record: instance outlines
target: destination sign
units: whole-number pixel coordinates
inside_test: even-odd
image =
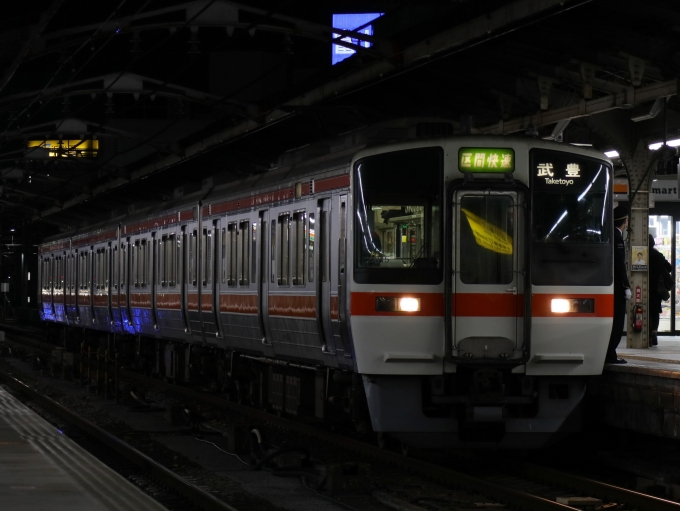
[[[512,173],[515,169],[514,149],[506,148],[471,148],[459,148],[459,171],[466,173]]]

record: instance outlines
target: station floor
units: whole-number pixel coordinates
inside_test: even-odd
[[[658,346],[645,349],[634,349],[626,348],[626,338],[622,337],[621,341],[617,350],[618,357],[626,359],[630,363],[634,362],[637,365],[647,366],[651,367],[655,366],[664,365],[663,369],[680,373],[680,337],[676,336],[658,336]]]
[[[110,511],[123,509],[149,511],[161,511],[165,508],[79,446],[0,386],[0,508],[4,511],[48,510],[53,511]]]

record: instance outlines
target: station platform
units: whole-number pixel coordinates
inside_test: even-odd
[[[602,424],[667,438],[680,438],[680,337],[659,337],[658,347],[646,349],[632,349],[624,348],[626,341],[624,336],[617,351],[619,357],[627,360],[627,364],[605,364],[602,375],[590,378],[587,387],[587,413],[588,419]]]
[[[53,511],[111,511],[124,509],[152,511],[161,511],[165,508],[79,446],[0,386],[0,499],[2,511],[48,510]]]

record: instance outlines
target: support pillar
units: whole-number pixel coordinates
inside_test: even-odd
[[[649,298],[648,271],[631,271],[632,261],[632,246],[648,246],[649,198],[657,160],[655,152],[648,149],[647,135],[652,126],[647,123],[636,123],[631,121],[629,113],[623,110],[616,110],[602,114],[593,116],[587,120],[590,127],[617,149],[626,171],[628,180],[630,216],[626,242],[626,265],[631,288],[632,298],[626,302],[626,347],[631,348],[647,348],[649,341],[648,329],[649,313]],[[633,331],[634,311],[636,304],[636,287],[640,287],[640,301],[643,311],[643,323],[641,332]]]

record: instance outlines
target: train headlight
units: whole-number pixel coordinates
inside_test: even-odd
[[[558,313],[563,313],[570,312],[571,307],[570,306],[569,300],[563,299],[551,299],[551,312]]]
[[[398,310],[405,312],[415,312],[420,310],[420,299],[416,298],[409,297],[405,297],[398,300]]]
[[[551,312],[556,313],[579,313],[584,314],[594,313],[594,298],[576,298],[564,299],[556,298],[551,300]]]
[[[376,311],[381,312],[417,312],[421,310],[420,298],[408,297],[376,297]]]

